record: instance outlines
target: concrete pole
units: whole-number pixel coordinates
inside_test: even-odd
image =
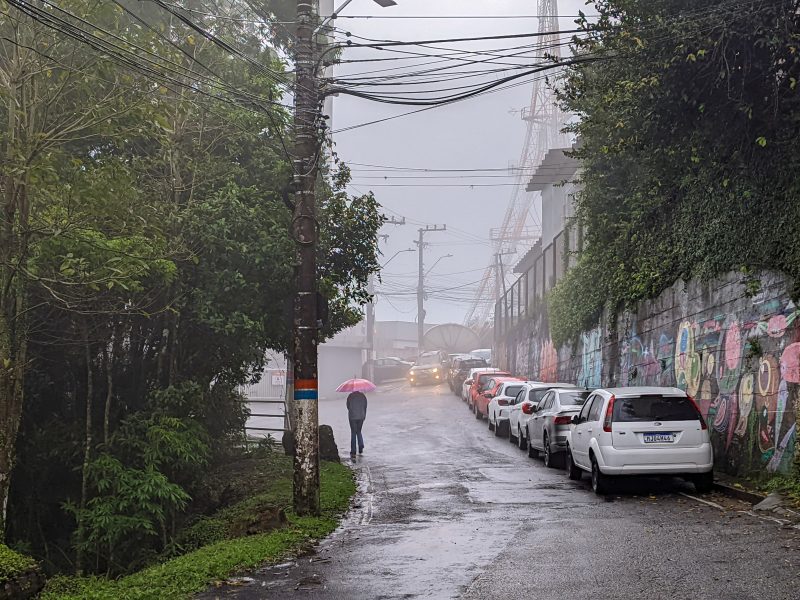
[[[298,0],[296,18],[295,68],[296,72],[295,101],[295,137],[293,167],[294,171],[295,207],[291,230],[297,246],[296,289],[293,314],[294,422],[294,449],[293,505],[297,515],[320,515],[319,478],[318,397],[318,334],[316,253],[317,233],[315,195],[318,155],[320,148],[317,129],[320,101],[314,61],[314,32],[317,22],[315,0]]]

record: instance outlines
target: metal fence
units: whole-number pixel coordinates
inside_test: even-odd
[[[247,437],[264,437],[272,433],[285,432],[288,427],[286,415],[286,370],[266,370],[260,382],[251,386],[244,386],[240,388],[240,392],[245,395],[251,412],[245,427],[245,433]]]
[[[498,339],[502,338],[519,323],[540,309],[548,291],[553,288],[575,262],[582,245],[581,232],[575,228],[566,228],[553,238],[552,243],[545,247],[529,269],[521,275],[518,279],[497,302],[495,308],[495,332]]]

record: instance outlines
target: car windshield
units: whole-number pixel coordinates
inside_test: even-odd
[[[670,421],[680,421],[699,420],[700,416],[692,401],[686,397],[654,395],[645,395],[637,397],[615,398],[613,410],[613,420],[617,422]]]
[[[435,354],[431,355],[427,355],[420,356],[416,363],[417,366],[439,366],[440,362],[439,356]]]
[[[479,368],[487,366],[483,359],[466,359],[459,362],[458,366],[460,370],[468,370],[474,368]]]
[[[516,397],[522,388],[522,386],[515,386],[511,385],[513,386],[507,386],[505,389],[504,394],[505,396]]]
[[[578,392],[560,393],[560,402],[562,406],[582,406],[590,394],[587,390],[583,392]]]
[[[528,399],[533,402],[537,403],[541,401],[544,396],[549,392],[549,389],[535,389],[530,391]]]

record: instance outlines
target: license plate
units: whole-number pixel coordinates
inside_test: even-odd
[[[671,443],[674,441],[674,437],[673,433],[669,432],[670,433],[644,433],[643,438],[645,443]]]

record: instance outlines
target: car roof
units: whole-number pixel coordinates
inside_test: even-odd
[[[674,387],[642,386],[632,387],[601,388],[593,391],[598,392],[604,392],[619,397],[627,397],[647,395],[686,396],[686,392],[678,388]]]
[[[531,389],[569,389],[573,390],[578,389],[584,389],[580,388],[574,384],[565,383],[561,382],[529,382]]]

